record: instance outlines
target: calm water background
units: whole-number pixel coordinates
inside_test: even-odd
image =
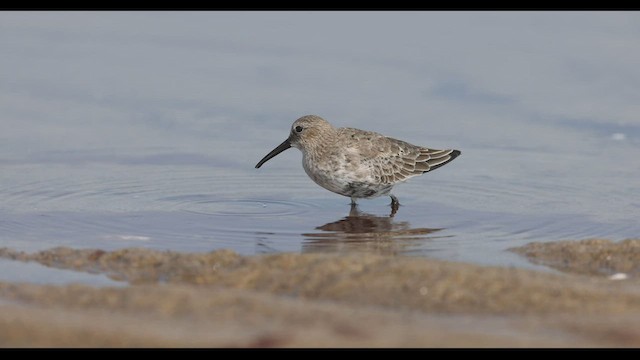
[[[368,251],[500,265],[532,266],[504,249],[533,241],[605,237],[617,240],[640,235],[640,13],[629,12],[3,12],[0,21],[0,245],[30,251],[58,246],[111,249],[129,246],[202,252],[226,247],[242,253]],[[349,217],[349,199],[319,188],[303,172],[299,150],[288,150],[256,171],[254,164],[287,136],[291,122],[304,114],[320,114],[335,125],[363,128],[432,148],[459,148],[464,154],[445,167],[396,187],[395,192],[403,205],[394,218],[389,218],[388,197],[361,202],[362,215]],[[0,262],[4,278],[22,280],[25,272],[44,282],[52,281],[52,274]]]

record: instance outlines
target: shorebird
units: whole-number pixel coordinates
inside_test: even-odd
[[[258,162],[255,168],[259,168],[267,161],[291,147],[295,147],[302,151],[303,155],[302,161],[305,172],[315,183],[332,192],[351,198],[351,204],[355,207],[357,198],[372,198],[384,195],[390,195],[392,210],[397,210],[400,204],[396,196],[391,193],[393,186],[410,178],[436,169],[448,163],[461,154],[459,150],[450,149],[440,150],[418,146],[373,132],[352,128],[336,128],[318,115],[306,115],[298,119],[292,124],[289,137]]]

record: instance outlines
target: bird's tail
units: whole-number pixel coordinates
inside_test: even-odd
[[[416,170],[419,170],[425,172],[431,171],[445,165],[453,160],[461,154],[461,151],[453,149],[440,150],[425,148],[420,149],[420,154],[416,160]]]

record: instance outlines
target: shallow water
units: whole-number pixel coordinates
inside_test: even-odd
[[[111,249],[131,246],[186,251],[208,251],[227,247],[243,254],[283,252],[369,252],[430,257],[486,264],[534,267],[505,249],[533,241],[606,237],[616,240],[639,236],[640,120],[638,113],[640,14],[612,12],[474,13],[430,13],[182,12],[126,13],[13,12],[0,14],[0,113],[0,245],[30,251],[58,246]],[[451,164],[401,185],[393,191],[404,206],[391,218],[388,198],[360,201],[359,213],[350,214],[349,199],[319,188],[303,172],[299,150],[287,150],[256,171],[254,164],[285,138],[294,119],[309,113],[320,114],[335,125],[368,129],[428,147],[461,149],[463,154]]]

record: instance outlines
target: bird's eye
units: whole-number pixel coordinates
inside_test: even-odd
[[[302,132],[303,128],[303,127],[298,125],[298,126],[295,127],[295,131],[298,133]]]

